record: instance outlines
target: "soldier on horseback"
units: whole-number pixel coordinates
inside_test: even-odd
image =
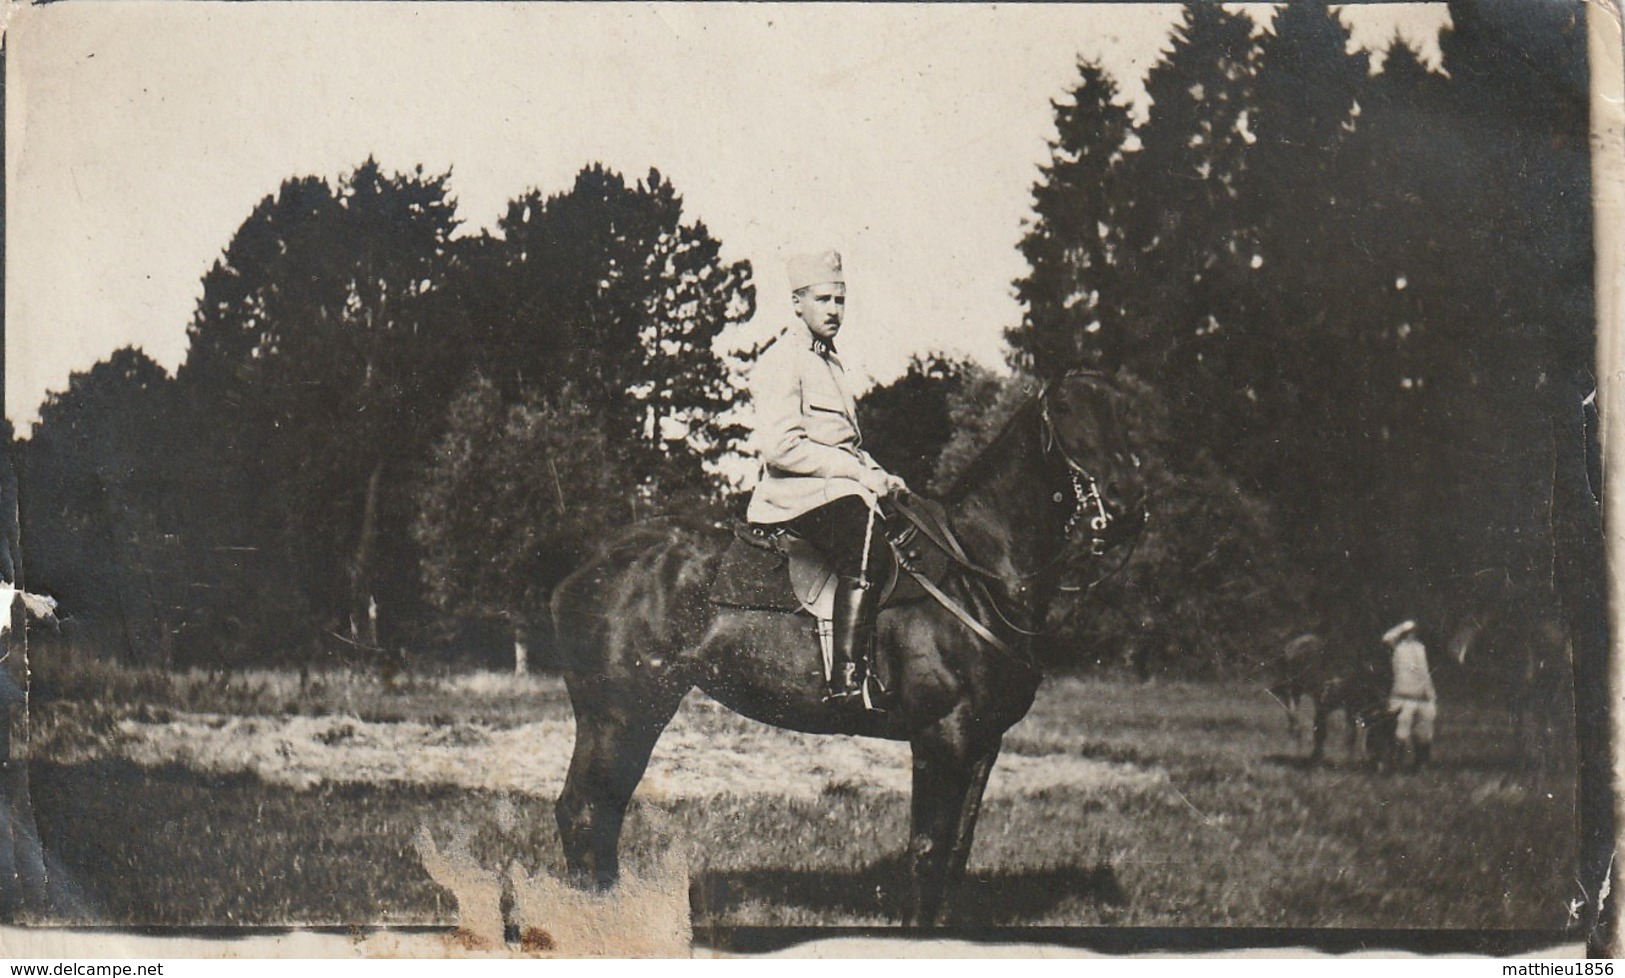
[[[832,664],[828,684],[828,700],[843,704],[873,702],[866,694],[879,588],[875,586],[885,566],[886,545],[878,505],[882,498],[907,489],[902,479],[887,472],[862,449],[855,404],[833,342],[844,319],[845,285],[840,256],[834,251],[794,257],[788,264],[792,304],[800,323],[787,328],[762,355],[751,376],[751,394],[756,413],[755,443],[763,468],[745,515],[750,523],[792,531],[822,550],[839,577],[834,598]]]

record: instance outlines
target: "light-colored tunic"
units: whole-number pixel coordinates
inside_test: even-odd
[[[1398,643],[1393,652],[1393,664],[1394,680],[1391,696],[1428,701],[1436,700],[1436,695],[1427,662],[1425,647],[1418,639],[1407,637]]]
[[[749,522],[769,524],[785,522],[843,496],[860,495],[872,506],[876,496],[859,481],[867,471],[884,472],[862,448],[855,407],[840,361],[833,352],[819,353],[805,328],[791,326],[759,359],[749,381],[755,416],[754,447],[762,462],[762,473],[745,514]]]

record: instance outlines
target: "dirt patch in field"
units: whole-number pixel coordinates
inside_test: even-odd
[[[150,766],[172,763],[214,774],[251,773],[268,782],[306,790],[324,783],[408,783],[522,792],[544,797],[555,797],[562,786],[573,743],[573,721],[560,718],[501,728],[476,724],[378,723],[343,716],[247,717],[177,713],[164,724],[125,718],[109,735],[76,742],[71,750],[51,750],[51,761],[74,762],[114,756]],[[906,744],[858,738],[805,735],[750,723],[702,705],[684,707],[658,744],[639,793],[662,801],[729,794],[813,799],[832,787],[853,791],[907,793],[911,758]],[[989,784],[989,797],[1029,795],[1055,788],[1147,787],[1167,780],[1163,771],[1058,753],[1040,756],[1007,754],[999,760]]]

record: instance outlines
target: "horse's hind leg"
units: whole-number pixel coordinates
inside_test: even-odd
[[[680,703],[684,690],[638,688],[620,696],[575,697],[576,726],[574,751],[563,791],[554,807],[569,873],[577,883],[606,889],[619,878],[618,847],[625,813],[659,736]]]
[[[1308,759],[1312,763],[1319,763],[1324,759],[1325,745],[1328,734],[1329,719],[1331,710],[1325,701],[1327,697],[1323,695],[1315,699],[1312,738],[1312,748]]]

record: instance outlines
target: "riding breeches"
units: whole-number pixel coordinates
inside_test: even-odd
[[[853,495],[839,498],[788,521],[788,526],[819,549],[834,565],[837,573],[843,577],[856,579],[861,575],[871,582],[879,580],[886,568],[885,552],[887,547],[883,518],[872,510],[861,497]],[[867,568],[863,565],[866,533],[869,539]],[[872,530],[868,527],[872,513],[874,522]]]
[[[1391,697],[1389,703],[1390,712],[1397,715],[1395,738],[1400,743],[1430,744],[1433,739],[1437,710],[1436,702],[1406,697]]]

